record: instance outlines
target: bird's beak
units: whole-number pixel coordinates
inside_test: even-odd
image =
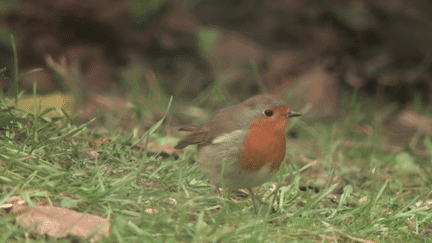
[[[287,113],[287,117],[291,118],[292,117],[298,117],[302,115],[301,113],[297,112],[290,111]]]

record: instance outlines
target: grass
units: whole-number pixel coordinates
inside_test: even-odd
[[[374,122],[373,115],[374,110],[367,105],[371,101],[366,98],[359,98],[347,91],[341,94],[341,109],[348,113],[342,118],[326,121],[320,120],[305,122],[301,119],[292,120],[291,128],[297,135],[298,139],[290,138],[287,154],[288,164],[283,164],[278,175],[255,191],[262,203],[258,215],[254,214],[252,201],[242,192],[233,192],[230,199],[217,197],[193,158],[197,148],[189,147],[180,154],[152,153],[146,148],[147,141],[157,140],[174,145],[175,141],[167,139],[167,121],[161,121],[148,129],[140,128],[139,118],[134,132],[121,131],[115,127],[106,127],[97,117],[83,124],[76,124],[75,118],[61,112],[55,118],[45,118],[42,111],[29,112],[16,108],[14,101],[1,96],[0,165],[0,205],[11,196],[21,195],[30,206],[43,202],[105,217],[112,222],[111,237],[104,242],[392,242],[430,242],[432,213],[427,205],[415,206],[420,200],[426,203],[431,196],[431,141],[422,133],[401,142],[406,149],[388,152],[384,147],[392,142],[388,129]],[[0,219],[0,242],[26,242],[26,230],[18,226],[12,215],[2,212]],[[410,148],[422,143],[429,152],[428,156],[414,154]],[[59,242],[54,239],[35,234],[30,242]],[[126,107],[132,112],[146,114],[145,106]],[[21,98],[15,92],[14,97]]]

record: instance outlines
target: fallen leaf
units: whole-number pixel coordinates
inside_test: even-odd
[[[41,234],[45,233],[53,237],[65,237],[69,235],[75,235],[83,238],[90,237],[92,242],[98,241],[103,236],[109,237],[110,224],[109,221],[101,217],[89,214],[80,213],[69,209],[50,206],[33,206],[27,211],[17,217],[17,221],[24,227],[31,226],[35,226],[36,232]]]
[[[18,107],[31,112],[35,112],[39,110],[40,114],[41,113],[52,107],[57,109],[64,108],[69,114],[73,114],[75,109],[75,98],[71,94],[56,92],[48,95],[39,95],[35,96],[31,95],[20,98],[18,103]],[[53,110],[44,115],[47,117],[54,117],[59,115],[57,110]]]
[[[99,240],[104,236],[109,238],[110,225],[109,221],[102,217],[89,214],[84,214],[73,210],[51,206],[36,206],[28,207],[23,199],[19,197],[13,197],[0,208],[4,208],[14,213],[20,213],[16,219],[19,224],[24,227],[29,227],[40,234],[46,234],[52,237],[59,237],[76,236],[82,238],[88,238],[91,242],[95,242]]]

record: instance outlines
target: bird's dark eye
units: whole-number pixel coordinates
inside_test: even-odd
[[[267,117],[270,117],[275,113],[271,110],[265,110],[264,113]]]

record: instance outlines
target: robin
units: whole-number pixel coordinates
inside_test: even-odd
[[[286,132],[288,118],[301,116],[300,113],[292,112],[289,107],[280,99],[273,95],[258,95],[248,99],[242,103],[218,110],[211,115],[206,125],[202,127],[191,129],[192,133],[178,143],[174,148],[182,149],[190,145],[198,144],[197,159],[203,173],[207,175],[211,183],[217,187],[221,186],[221,177],[225,186],[232,189],[249,189],[256,213],[257,209],[252,188],[261,185],[277,173],[286,153]],[[226,163],[222,176],[222,163]]]

